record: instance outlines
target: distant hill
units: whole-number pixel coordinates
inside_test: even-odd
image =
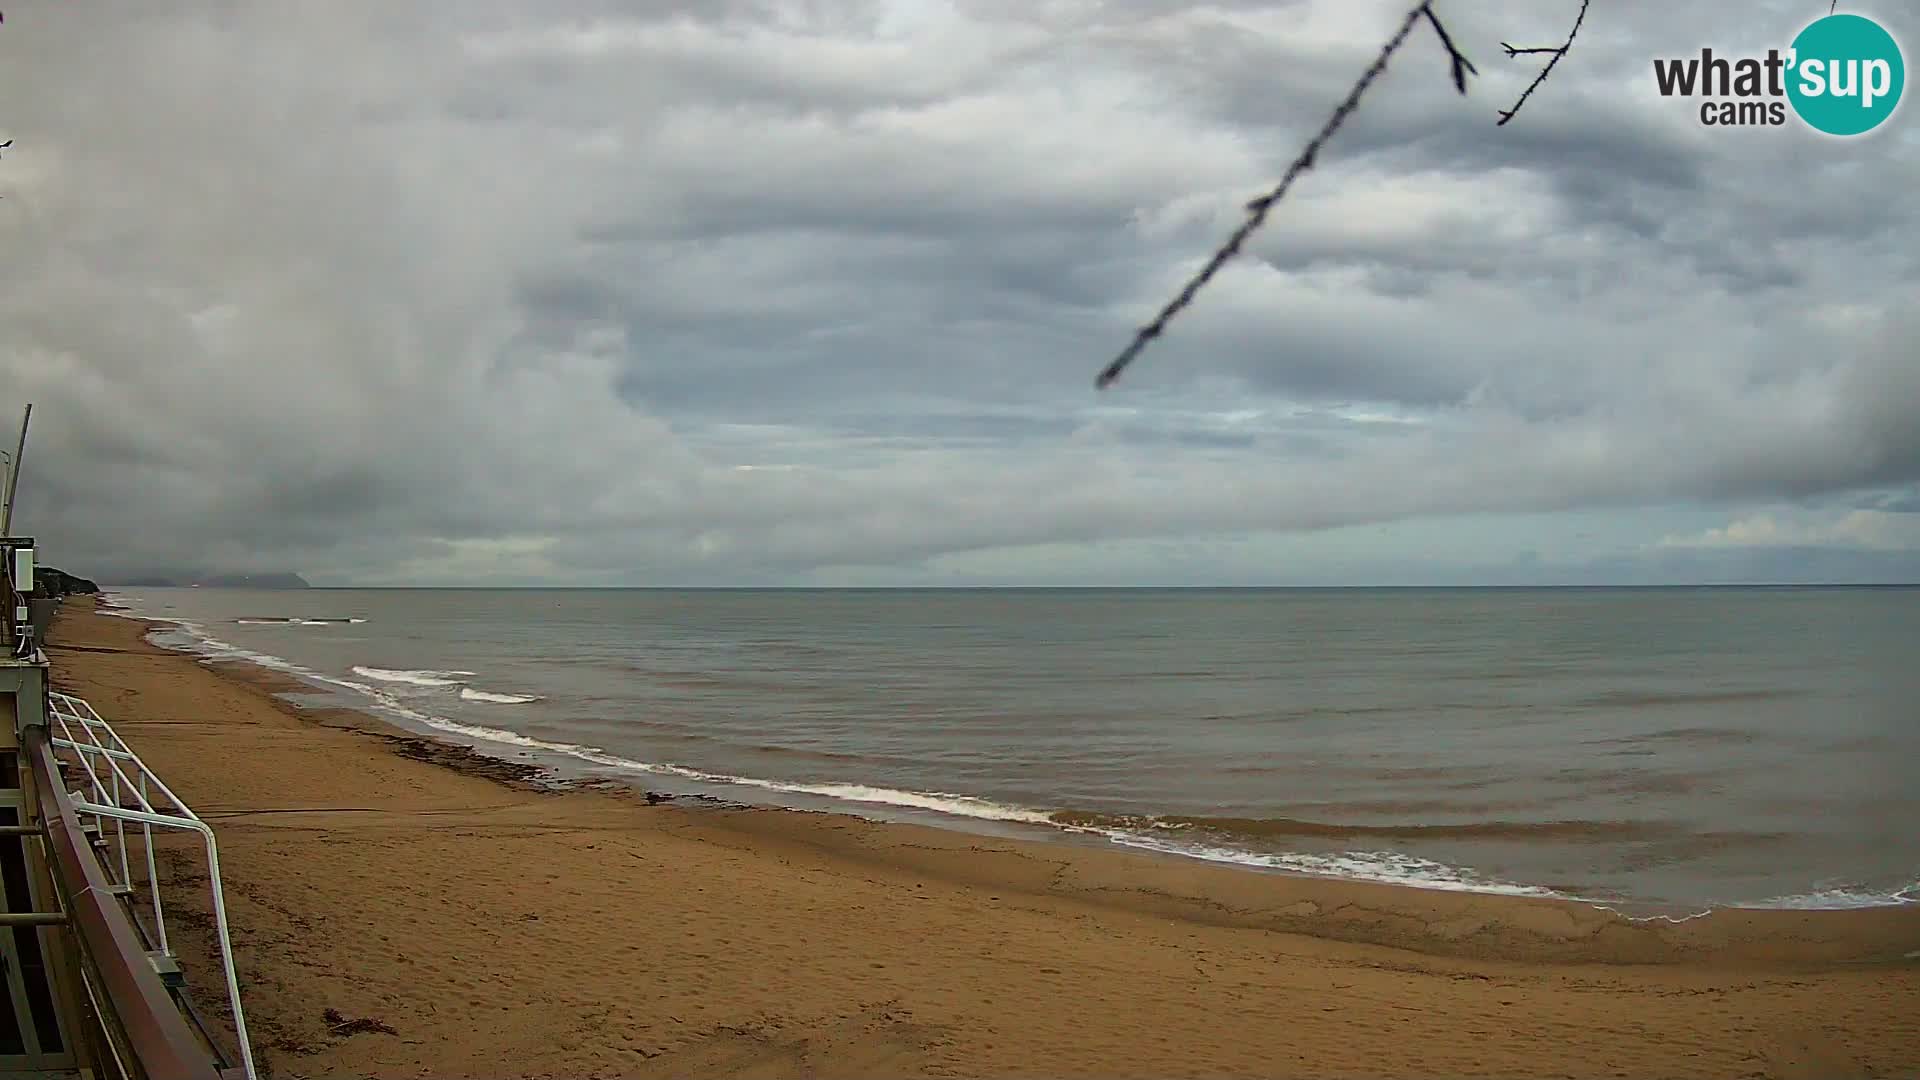
[[[218,575],[208,577],[194,583],[207,587],[261,589],[306,589],[312,587],[300,575],[290,572],[258,574]]]
[[[275,573],[198,575],[184,574],[163,574],[131,575],[113,580],[109,584],[125,587],[198,587],[256,589],[269,590],[306,589],[312,587],[300,575],[290,572]]]
[[[66,573],[56,568],[41,565],[34,570],[34,589],[29,595],[36,598],[57,598],[75,594],[98,594],[99,588],[93,581]]]

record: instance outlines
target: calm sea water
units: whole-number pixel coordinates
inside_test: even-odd
[[[1920,589],[1646,589],[1642,590],[252,591],[128,589],[114,595],[130,611],[178,622],[160,641],[223,660],[250,659],[300,673],[318,692],[497,754],[662,789],[1141,848],[1268,869],[1695,910],[1709,905],[1840,906],[1920,902]]]

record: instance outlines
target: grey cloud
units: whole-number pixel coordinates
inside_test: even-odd
[[[1695,583],[1708,584],[1826,584],[1847,583],[1905,585],[1920,583],[1920,553],[1859,551],[1833,548],[1788,547],[1714,552],[1671,552],[1636,560],[1608,560],[1581,567],[1579,573],[1594,582],[1657,585]]]
[[[1920,488],[1903,491],[1877,493],[1859,500],[1857,504],[1860,508],[1878,510],[1891,513],[1920,513]]]
[[[1515,126],[1492,127],[1493,100],[1520,78],[1486,52],[1503,35],[1564,32],[1545,12],[1450,12],[1490,75],[1465,102],[1450,93],[1433,43],[1417,41],[1258,241],[1110,394],[1094,395],[1091,375],[1215,244],[1365,61],[1394,4],[975,4],[920,37],[884,24],[879,3],[661,3],[494,9],[439,3],[266,12],[223,4],[110,14],[47,3],[11,9],[0,33],[0,123],[18,142],[0,165],[0,376],[37,410],[20,515],[58,564],[101,573],[165,566],[302,570],[325,580],[794,581],[831,567],[887,567],[896,580],[930,579],[953,553],[1165,539],[1285,531],[1446,515],[1788,498],[1858,501],[1871,488],[1904,508],[1920,478],[1913,326],[1889,320],[1911,290],[1915,211],[1894,197],[1920,157],[1910,140],[1810,154],[1799,131],[1719,141],[1629,89],[1654,51],[1697,48],[1723,19],[1646,3],[1611,8]]]

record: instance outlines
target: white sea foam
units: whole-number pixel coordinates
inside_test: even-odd
[[[238,661],[292,674],[308,674],[307,669],[278,656],[258,652],[241,647],[212,636],[199,624],[190,620],[176,619],[171,621],[172,632],[186,636],[188,650],[199,654],[203,662]]]
[[[1797,895],[1778,897],[1735,905],[1742,908],[1769,910],[1845,910],[1920,904],[1920,880],[1894,891],[1878,891],[1855,887],[1828,888]]]
[[[351,670],[361,676],[383,682],[435,688],[450,687],[460,685],[463,679],[476,673],[469,671],[448,671],[429,669],[388,669],[364,666],[354,666]]]
[[[1153,836],[1117,830],[1092,830],[1106,834],[1117,845],[1215,862],[1321,877],[1378,882],[1433,890],[1566,899],[1572,899],[1550,889],[1486,878],[1469,868],[1451,866],[1396,851],[1354,851],[1328,855],[1299,853],[1264,853],[1220,846],[1181,843]]]
[[[1669,912],[1639,912],[1610,901],[1603,901],[1577,897],[1567,897],[1589,906],[1615,915],[1629,922],[1644,923],[1662,922],[1676,925],[1712,915],[1714,911],[1710,908],[1677,914]]]
[[[467,687],[461,690],[460,697],[464,701],[495,704],[525,704],[540,700],[539,695],[522,695],[492,692]]]
[[[99,606],[95,609],[99,614],[143,620],[150,620],[157,617],[140,614],[128,606],[124,598],[110,592],[100,593]]]
[[[910,791],[865,785],[782,782],[754,778],[707,774],[677,766],[646,766],[651,771],[671,771],[693,779],[792,794],[803,794],[851,803],[925,810],[952,816],[996,821],[1051,825],[1048,815],[1043,812],[954,793]]]

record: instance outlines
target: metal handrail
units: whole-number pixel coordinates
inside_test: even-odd
[[[56,692],[49,692],[50,719],[59,723],[65,737],[52,739],[55,746],[85,755],[91,754],[139,763],[138,757],[84,699]],[[170,953],[165,927],[162,898],[158,887],[156,858],[150,825],[142,825],[147,881],[160,951]],[[103,790],[89,762],[81,762],[96,786],[96,801],[124,808],[118,769],[111,775],[112,791]],[[125,819],[115,819],[120,886],[132,886],[125,839]],[[138,763],[141,807],[152,810],[147,784],[150,771]],[[90,737],[84,742],[73,738],[72,723],[80,724]],[[192,817],[192,813],[169,789],[166,794],[172,804]],[[103,745],[98,737],[103,729],[110,741]]]
[[[38,727],[23,730],[20,743],[35,778],[40,813],[48,843],[48,863],[74,933],[101,983],[99,995],[82,972],[85,991],[106,1024],[103,997],[145,1076],[201,1080],[221,1080],[214,1064],[199,1048],[189,1028],[150,963],[126,909],[113,898],[111,884],[78,822],[81,813],[92,813],[73,801],[64,789],[48,734]],[[118,1060],[118,1049],[107,1035],[107,1048]]]
[[[51,745],[73,751],[91,786],[93,800],[73,799],[75,811],[115,822],[121,886],[132,888],[125,842],[125,822],[140,825],[145,852],[147,887],[154,914],[155,932],[161,952],[169,954],[152,837],[153,826],[197,832],[203,840],[212,897],[213,914],[227,992],[246,1080],[258,1080],[241,1000],[220,872],[217,846],[212,829],[154,773],[84,698],[50,692],[49,720],[58,725],[63,736],[50,739]],[[105,762],[108,771],[105,779],[94,765],[95,757]],[[150,798],[155,792],[164,798],[167,809],[158,808]],[[137,809],[122,805],[128,795],[137,801]],[[127,774],[123,761],[139,775],[137,781]]]

